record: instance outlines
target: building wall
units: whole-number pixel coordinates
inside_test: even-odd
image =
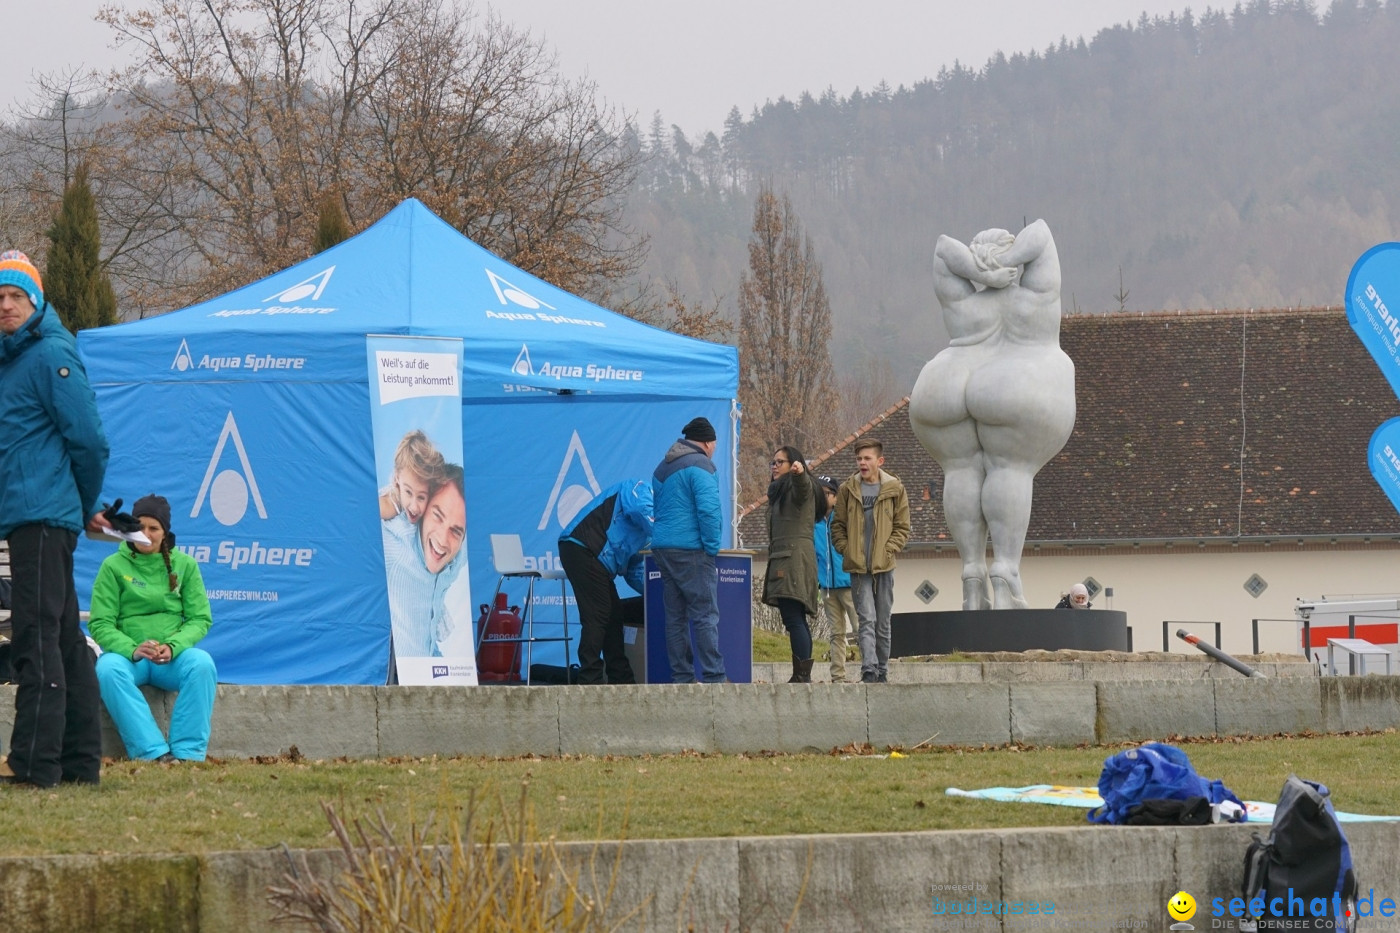
[[[1111,601],[1100,592],[1093,607],[1126,611],[1137,651],[1160,651],[1162,621],[1195,623],[1171,627],[1170,650],[1179,653],[1197,653],[1173,635],[1179,626],[1213,641],[1214,627],[1203,623],[1221,621],[1223,650],[1235,654],[1248,653],[1252,648],[1251,619],[1290,620],[1260,624],[1260,649],[1266,652],[1296,651],[1299,645],[1294,610],[1295,600],[1327,596],[1400,593],[1400,548],[1388,541],[1385,545],[1324,547],[1275,544],[1226,549],[1185,546],[1131,550],[1084,547],[1045,553],[1027,552],[1021,566],[1024,590],[1031,607],[1052,607],[1071,584],[1091,577],[1115,591]],[[951,547],[937,551],[911,551],[901,556],[896,573],[895,612],[954,611],[961,607],[960,563]],[[1256,573],[1269,585],[1257,599],[1249,594],[1243,584]],[[938,595],[927,605],[914,592],[925,579],[938,588]],[[762,568],[756,566],[756,580],[762,580]]]

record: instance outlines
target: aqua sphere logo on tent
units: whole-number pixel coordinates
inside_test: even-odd
[[[510,368],[512,375],[523,377],[539,376],[556,380],[573,379],[586,380],[594,383],[611,382],[642,382],[646,371],[592,362],[581,364],[574,362],[543,361],[537,366],[533,365],[527,343],[523,344]]]
[[[236,526],[248,515],[250,500],[259,519],[266,520],[268,515],[250,458],[233,412],[229,411],[205,471],[190,517],[198,518],[206,507],[218,523],[226,527]],[[180,548],[201,563],[215,562],[235,571],[244,566],[310,566],[315,549],[297,546],[270,546],[258,540],[247,543],[230,539],[219,541],[216,546],[198,545]],[[226,458],[230,447],[235,457]]]
[[[263,299],[263,306],[248,308],[225,308],[209,313],[208,317],[220,317],[224,318],[254,315],[270,316],[292,314],[329,314],[339,309],[335,307],[316,306],[311,304],[303,305],[302,301],[315,302],[319,300],[330,282],[336,266],[332,265]]]
[[[596,477],[580,435],[575,429],[572,434],[557,475],[536,530],[543,531],[548,527],[551,517],[555,518],[561,531],[571,523],[585,505],[601,492],[601,487]]]
[[[196,358],[192,352],[186,339],[182,338],[170,368],[180,372],[199,370],[218,372],[236,369],[255,373],[266,370],[304,370],[307,361],[307,357],[249,353],[242,355],[218,355],[204,354]]]
[[[225,526],[235,526],[246,514],[250,493],[259,518],[266,519],[267,514],[246,449],[232,411],[227,417],[207,467],[190,518],[197,518],[207,502],[215,519]],[[241,473],[231,468],[219,469],[222,456],[230,440],[235,450]]]
[[[556,313],[556,308],[488,269],[482,269],[504,310],[485,309],[486,319],[513,321],[534,321],[557,325],[567,325],[602,328],[608,326],[604,321]]]

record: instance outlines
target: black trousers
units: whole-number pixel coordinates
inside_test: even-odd
[[[73,579],[73,553],[77,542],[74,532],[33,523],[14,529],[8,537],[12,583],[12,658],[17,686],[15,718],[7,762],[18,778],[47,788],[62,781],[98,783],[101,759],[99,696],[93,656],[79,625],[79,610]]]
[[[635,612],[641,601],[621,600],[617,594],[613,575],[590,550],[571,541],[560,541],[560,559],[573,590],[580,618],[581,632],[578,651],[579,671],[578,684],[599,684],[608,683],[636,683],[635,675],[625,654],[624,635],[624,619]]]

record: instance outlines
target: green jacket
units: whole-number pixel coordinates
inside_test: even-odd
[[[816,615],[818,610],[819,588],[813,535],[815,520],[815,496],[818,488],[808,473],[787,473],[776,482],[775,492],[769,506],[769,541],[762,602],[775,606],[778,598],[791,598],[802,602],[807,615]]]
[[[165,562],[160,554],[141,554],[125,544],[102,562],[93,586],[88,627],[90,635],[103,651],[131,658],[137,646],[148,639],[171,646],[173,658],[199,641],[207,634],[212,622],[211,610],[197,562],[192,557],[178,550],[170,552],[171,569],[177,576],[177,588],[171,592]]]
[[[864,540],[864,514],[859,473],[855,474],[842,484],[838,491],[831,528],[832,543],[843,558],[843,566],[847,573],[874,574],[895,569],[896,556],[907,545],[911,531],[910,512],[907,494],[901,482],[891,474],[880,470],[881,485],[873,510],[874,529],[871,544],[872,566],[867,567]]]

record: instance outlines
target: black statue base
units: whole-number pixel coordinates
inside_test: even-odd
[[[956,652],[1024,651],[1034,649],[1111,650],[1128,651],[1129,643],[1125,611],[1026,609],[898,613],[892,616],[891,657],[903,657]]]

